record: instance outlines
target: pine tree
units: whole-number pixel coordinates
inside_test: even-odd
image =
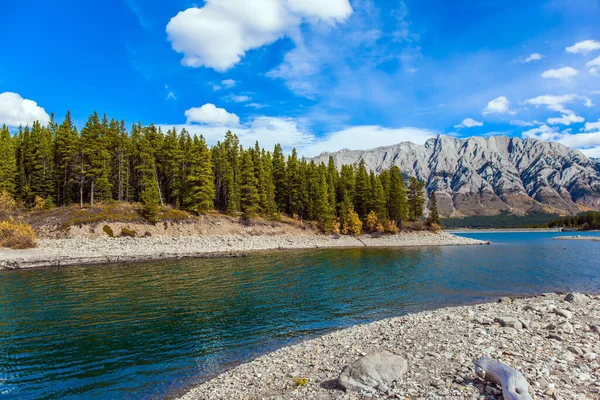
[[[179,197],[181,189],[180,169],[181,159],[183,155],[177,135],[176,129],[172,129],[167,131],[167,133],[162,141],[162,145],[157,154],[159,175],[162,177],[163,181],[162,187],[165,195],[165,201],[169,204],[174,204]]]
[[[51,198],[55,195],[54,184],[54,162],[52,133],[47,127],[43,127],[39,122],[34,122],[31,131],[31,142],[30,147],[31,155],[29,177],[31,193],[31,197],[39,196],[45,199]]]
[[[258,213],[260,208],[259,205],[260,198],[258,190],[258,182],[254,170],[254,164],[252,159],[252,155],[250,151],[245,151],[242,155],[242,161],[240,169],[241,173],[240,180],[240,190],[241,210],[244,217],[249,219],[255,217]]]
[[[194,137],[190,163],[190,171],[187,177],[187,182],[189,186],[189,191],[185,200],[186,208],[197,213],[204,213],[214,208],[215,188],[214,183],[212,159],[210,152],[203,137]]]
[[[419,181],[416,177],[410,177],[407,196],[409,209],[409,218],[411,221],[415,221],[423,215],[425,201],[424,190],[424,182]]]
[[[70,111],[68,111],[63,122],[58,128],[56,134],[54,156],[56,172],[57,204],[62,205],[70,204],[74,199],[76,189],[75,186],[75,178],[77,147],[78,136],[72,122]]]
[[[145,132],[139,139],[137,152],[138,162],[136,169],[139,175],[140,193],[139,198],[143,205],[146,216],[151,222],[156,222],[160,208],[160,200],[161,196],[156,175],[156,162],[154,156],[155,149],[153,147],[151,134]]]
[[[300,162],[298,161],[296,149],[292,149],[292,153],[287,162],[288,192],[288,214],[295,215],[301,217],[303,208],[302,187],[302,172],[300,169]]]
[[[402,222],[408,218],[408,209],[407,204],[406,189],[402,175],[399,168],[396,166],[390,167],[389,180],[388,213],[390,220],[394,221],[399,226],[401,226]]]
[[[11,136],[10,132],[5,124],[0,130],[0,192],[6,192],[12,196],[14,196],[16,191],[17,165],[15,147],[15,141]]]
[[[80,146],[82,161],[82,169],[86,179],[89,183],[89,193],[90,205],[93,206],[95,199],[104,200],[110,198],[111,188],[109,180],[110,166],[110,155],[107,148],[105,140],[105,134],[108,129],[106,117],[100,122],[97,112],[94,112],[89,118],[81,132],[80,142]]]
[[[276,200],[276,192],[273,177],[273,162],[271,154],[263,149],[262,151],[263,167],[263,173],[264,175],[262,179],[264,183],[264,193],[263,206],[262,204],[263,211],[267,217],[275,220],[279,220],[280,216]]]
[[[356,173],[355,184],[355,191],[354,202],[355,208],[360,218],[365,219],[370,209],[369,200],[372,191],[370,188],[370,184],[368,172],[367,172],[364,159],[361,159]]]
[[[275,201],[280,212],[286,212],[288,208],[288,178],[285,160],[281,146],[278,144],[274,147],[272,163],[272,179],[275,190]]]
[[[429,197],[429,216],[427,220],[427,224],[431,226],[434,225],[440,226],[441,224],[441,219],[438,210],[437,205],[437,201],[435,191],[432,191]]]
[[[379,220],[384,221],[388,220],[387,211],[387,200],[383,186],[380,178],[372,172],[370,178],[372,189],[372,199],[371,210],[375,212]]]

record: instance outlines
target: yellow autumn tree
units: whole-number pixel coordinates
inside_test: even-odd
[[[375,233],[382,232],[384,231],[384,227],[374,211],[370,211],[370,212],[367,217],[366,222],[366,226],[369,233]]]

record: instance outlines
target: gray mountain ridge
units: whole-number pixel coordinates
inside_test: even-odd
[[[440,213],[444,216],[496,215],[502,212],[507,212],[520,215],[533,212],[543,212],[565,214],[573,214],[589,210],[600,210],[600,162],[585,156],[582,152],[570,149],[559,143],[529,139],[511,138],[506,136],[472,137],[464,140],[442,134],[420,145],[409,142],[367,150],[343,150],[331,153],[323,153],[312,160],[327,163],[330,155],[339,169],[342,164],[358,164],[363,158],[368,169],[379,172],[396,164],[405,174],[426,182],[428,193],[435,192]]]

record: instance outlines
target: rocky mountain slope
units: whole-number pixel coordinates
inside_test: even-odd
[[[424,181],[429,192],[435,192],[440,212],[445,216],[494,215],[504,211],[516,214],[522,214],[538,211],[572,214],[587,210],[600,210],[600,162],[588,158],[579,151],[572,150],[561,144],[530,139],[510,138],[506,136],[476,137],[462,139],[441,135],[427,141],[423,146],[409,142],[363,151],[342,150],[334,153],[324,153],[314,158],[316,162],[326,162],[331,155],[337,165],[357,163],[364,158],[367,168],[377,172],[395,165],[407,175],[415,176]]]

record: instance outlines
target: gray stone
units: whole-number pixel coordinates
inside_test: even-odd
[[[562,322],[557,325],[557,329],[559,329],[563,331],[564,333],[573,334],[574,330],[573,326],[567,321],[563,321],[565,322]]]
[[[587,296],[581,293],[573,292],[575,293],[570,293],[565,296],[564,301],[569,302],[576,305],[584,305],[588,303],[589,299]]]
[[[371,391],[375,389],[385,393],[389,392],[389,386],[395,381],[399,381],[406,372],[408,368],[406,360],[403,358],[385,351],[380,351],[366,355],[353,363],[346,366],[341,373],[338,379],[339,384],[348,391]]]
[[[494,321],[499,323],[502,327],[508,327],[513,328],[519,330],[523,328],[522,324],[517,318],[509,316],[504,316],[500,317],[496,317]]]
[[[572,317],[572,312],[570,311],[569,310],[556,308],[555,310],[554,308],[554,313],[558,315],[567,319],[571,319]]]
[[[582,349],[576,346],[567,346],[566,350],[567,349],[570,352],[579,356],[582,356],[583,354],[583,353]]]

